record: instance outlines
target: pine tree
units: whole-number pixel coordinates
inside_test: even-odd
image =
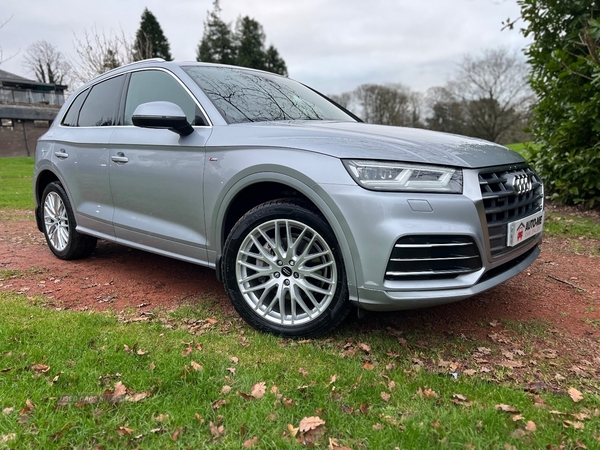
[[[285,76],[288,76],[287,67],[284,60],[280,56],[277,50],[271,45],[266,52],[265,65],[265,69],[267,71]]]
[[[140,27],[137,32],[133,48],[133,59],[136,61],[150,58],[159,57],[169,61],[173,59],[170,52],[170,46],[168,41],[163,32],[161,27],[156,18],[146,7],[143,13],[142,12]]]
[[[236,64],[240,66],[258,69],[262,70],[266,70],[266,55],[264,48],[265,35],[262,26],[255,20],[247,16],[238,19],[236,26],[236,35],[235,35],[237,50],[237,55]]]
[[[223,21],[220,16],[221,8],[220,10],[219,0],[215,0],[213,4],[213,11],[208,12],[207,19],[204,23],[204,30],[203,37],[197,49],[197,61],[226,64],[235,64],[236,60],[236,49],[234,45],[233,36],[230,26]]]

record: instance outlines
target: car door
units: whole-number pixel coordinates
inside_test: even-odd
[[[51,160],[59,172],[75,213],[78,230],[100,237],[115,239],[112,222],[114,209],[109,181],[109,155],[108,144],[116,126],[121,94],[125,77],[121,75],[102,81],[78,95],[70,107],[54,137],[55,143]]]
[[[196,101],[181,81],[168,71],[157,69],[147,69],[131,73],[125,99],[123,125],[117,128],[111,138],[110,163],[110,176],[111,190],[115,208],[113,220],[117,241],[140,248],[196,262],[206,262],[206,239],[202,193],[205,152],[205,145],[212,129],[207,126],[195,126],[193,134],[182,136],[166,129],[139,128],[132,125],[131,116],[139,104],[155,101],[168,101],[179,105],[186,114],[191,125],[207,123]]]

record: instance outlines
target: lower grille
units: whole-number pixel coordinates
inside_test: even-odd
[[[524,218],[543,209],[543,186],[541,180],[531,168],[525,166],[515,169],[485,172],[479,173],[479,182],[484,205],[489,238],[489,242],[492,256],[497,256],[517,248],[507,246],[508,223]],[[519,245],[525,245],[527,241]]]
[[[400,280],[415,280],[446,279],[455,278],[460,275],[475,272],[482,268],[481,258],[477,247],[472,237],[462,236],[439,236],[405,236],[397,241],[392,252],[386,269],[385,280],[395,281]]]

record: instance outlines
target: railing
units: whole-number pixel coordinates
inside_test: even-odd
[[[18,90],[6,88],[0,88],[0,103],[40,104],[62,106],[65,100],[63,92],[57,91],[44,91],[22,90]]]

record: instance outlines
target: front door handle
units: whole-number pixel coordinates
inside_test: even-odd
[[[68,158],[69,155],[68,154],[64,149],[60,149],[60,150],[55,152],[54,155],[59,158],[62,159]]]
[[[128,158],[126,157],[125,156],[123,152],[118,152],[116,156],[112,156],[111,159],[113,162],[120,163],[126,163],[128,162]]]

